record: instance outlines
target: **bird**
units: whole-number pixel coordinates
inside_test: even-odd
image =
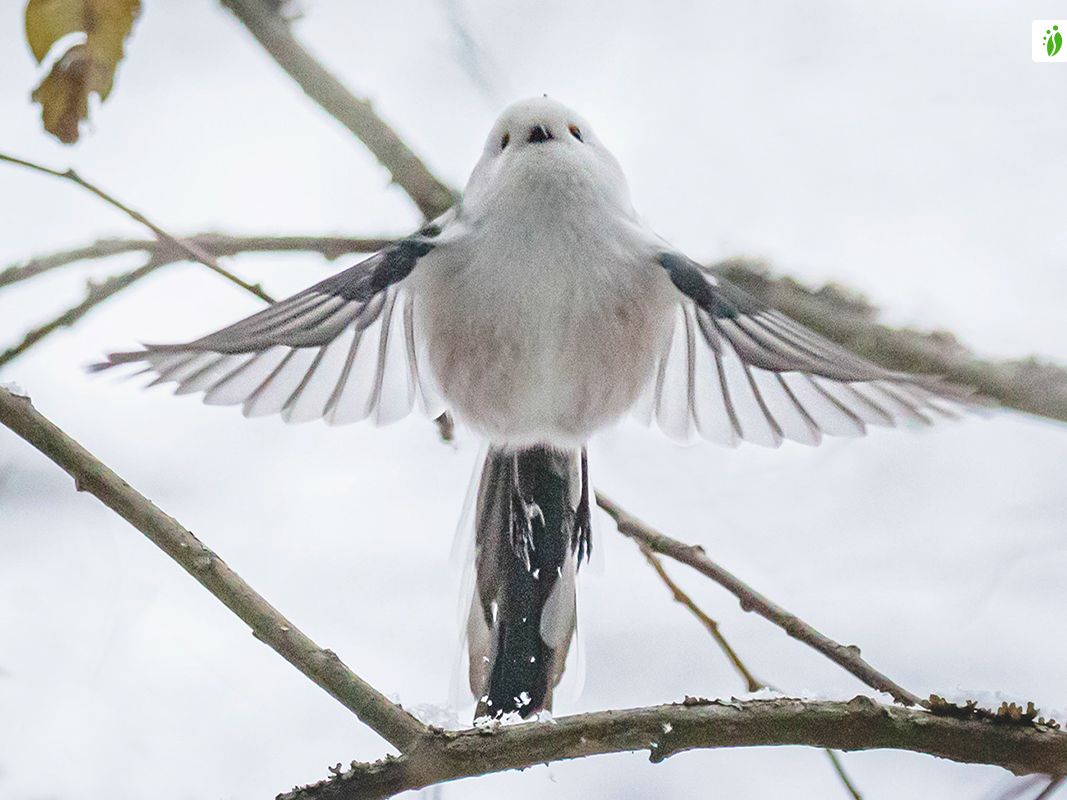
[[[815,446],[826,436],[861,436],[871,426],[893,426],[961,415],[966,393],[934,376],[908,374],[876,365],[769,307],[662,239],[636,214],[621,166],[584,117],[553,98],[540,96],[513,103],[495,121],[463,193],[451,210],[351,267],[253,315],[193,341],[112,353],[93,370],[137,363],[159,383],[175,383],[177,394],[201,393],[209,405],[240,405],[247,417],[278,414],[287,421],[392,423],[416,409],[433,418],[447,410],[488,443],[474,501],[475,583],[467,624],[469,679],[478,717],[529,716],[550,709],[575,629],[575,589],[578,569],[592,547],[587,445],[592,436],[632,413],[676,440],[778,446],[784,439]]]

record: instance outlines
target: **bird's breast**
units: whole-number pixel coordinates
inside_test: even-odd
[[[436,385],[457,416],[499,444],[574,444],[586,440],[593,432],[615,421],[633,405],[651,374],[652,367],[669,334],[672,296],[666,275],[641,253],[639,242],[627,241],[630,231],[584,225],[573,216],[550,219],[551,224],[518,224],[480,230],[426,273],[416,290],[416,325],[424,341]]]

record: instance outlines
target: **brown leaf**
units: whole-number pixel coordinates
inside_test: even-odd
[[[48,75],[32,93],[32,99],[41,105],[44,128],[66,144],[71,144],[77,141],[79,134],[79,122],[88,116],[88,97],[92,67],[84,45],[79,44],[71,48],[62,58],[57,61]]]
[[[32,94],[33,100],[41,105],[44,128],[68,145],[78,140],[80,122],[88,117],[88,96],[95,92],[103,102],[111,91],[116,68],[124,53],[124,43],[140,10],[140,0],[28,0],[25,13],[27,41],[38,63],[42,62],[59,39],[73,33],[82,33],[85,37],[84,42],[74,44],[57,60],[52,69]]]

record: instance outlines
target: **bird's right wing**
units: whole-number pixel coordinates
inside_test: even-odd
[[[903,423],[927,424],[936,417],[956,417],[973,406],[970,391],[931,376],[915,375],[883,368],[830,341],[761,302],[699,264],[676,252],[662,252],[657,260],[679,292],[673,334],[638,410],[647,421],[654,418],[670,437],[684,441],[695,434],[731,446],[743,440],[775,447],[785,438],[813,446],[824,436],[860,436],[869,425],[892,426]]]
[[[416,405],[433,417],[445,409],[422,364],[422,348],[415,329],[413,309],[417,299],[404,281],[416,267],[434,258],[442,225],[434,223],[414,235],[387,246],[361,262],[251,316],[207,336],[183,344],[147,345],[140,351],[112,353],[105,362],[90,367],[95,371],[123,364],[145,364],[145,371],[157,374],[152,384],[176,382],[176,394],[203,392],[206,404],[242,405],[246,417],[280,413],[288,423],[323,418],[332,424],[343,424],[369,418],[383,425],[406,415]]]

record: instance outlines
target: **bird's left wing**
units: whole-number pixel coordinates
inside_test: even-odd
[[[908,422],[925,424],[938,417],[955,417],[970,407],[968,391],[929,376],[914,375],[885,369],[824,338],[766,305],[692,260],[676,252],[663,252],[656,259],[680,293],[672,336],[638,410],[650,422],[653,418],[669,436],[683,441],[695,434],[730,446],[743,440],[774,447],[786,438],[810,445],[818,444],[822,435],[863,436],[868,425],[892,426]]]
[[[369,418],[382,425],[400,418],[417,405],[427,414],[438,415],[445,409],[424,369],[420,369],[421,349],[414,327],[413,307],[416,299],[404,280],[436,250],[442,226],[435,222],[412,236],[389,245],[358,264],[219,331],[184,344],[147,345],[140,351],[115,353],[90,369],[99,370],[122,364],[142,363],[157,376],[151,384],[175,382],[177,394],[203,392],[206,404],[242,405],[246,417],[280,413],[286,421],[297,422],[324,417],[330,424],[343,424]]]

